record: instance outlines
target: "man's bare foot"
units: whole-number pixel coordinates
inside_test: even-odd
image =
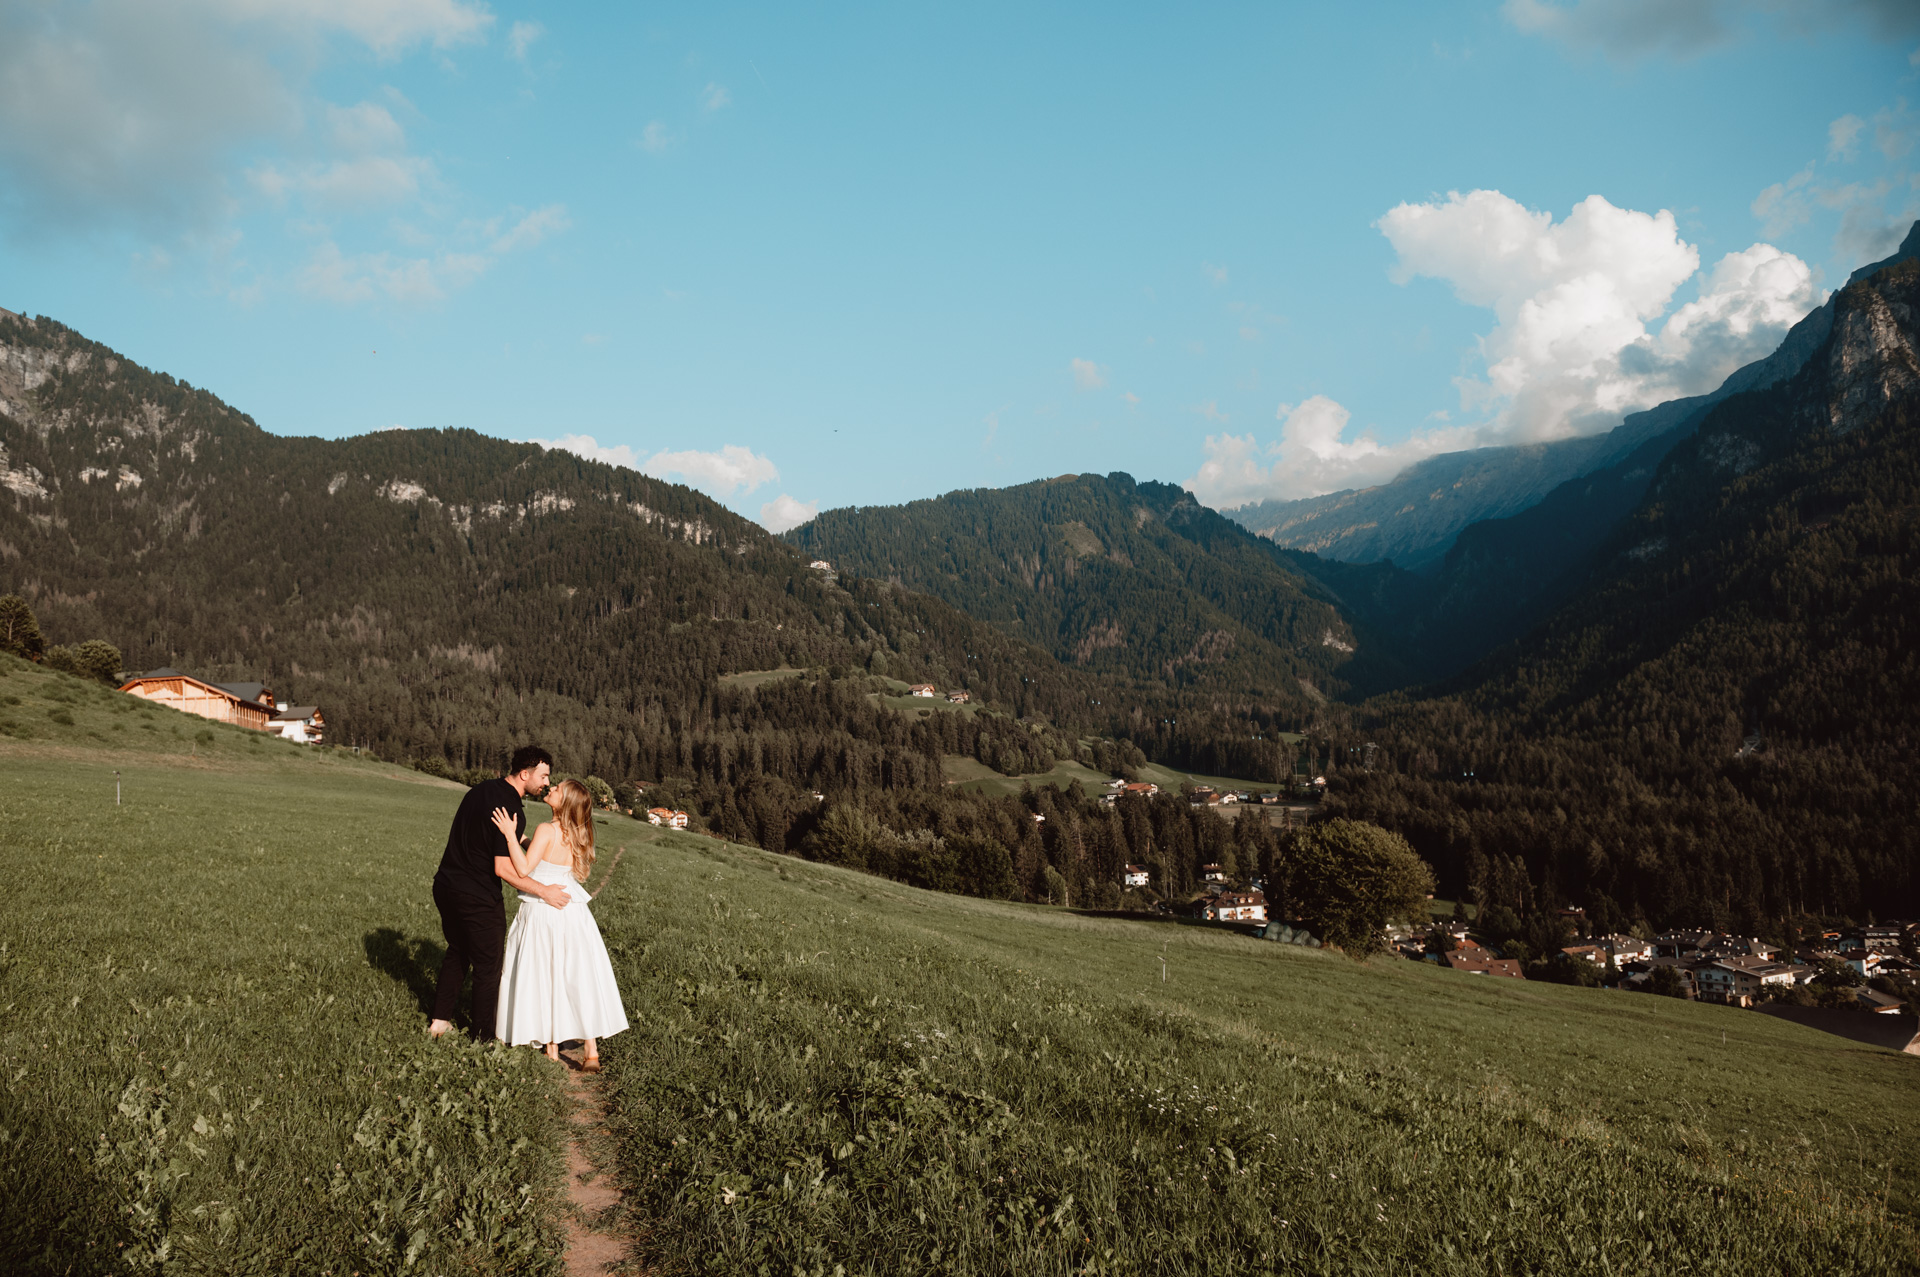
[[[453,1026],[450,1021],[439,1019],[430,1020],[428,1028],[430,1037],[437,1038],[450,1031]]]

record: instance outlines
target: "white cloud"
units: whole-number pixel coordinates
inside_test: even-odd
[[[643,150],[650,154],[659,154],[668,149],[673,140],[669,129],[663,122],[655,120],[647,124],[636,144]]]
[[[516,21],[511,26],[508,37],[508,46],[510,54],[515,60],[524,62],[531,47],[546,31],[542,23],[529,21]]]
[[[1811,161],[1797,173],[1762,190],[1750,206],[1765,235],[1775,236],[1819,220],[1832,224],[1834,264],[1843,275],[1862,264],[1890,255],[1920,215],[1920,174],[1907,160],[1920,140],[1920,120],[1903,99],[1875,114],[1871,122],[1874,149],[1863,155],[1860,143],[1870,123],[1850,113],[1829,124],[1824,173],[1818,161]],[[1878,170],[1863,175],[1857,165],[1864,161]]]
[[[548,449],[564,450],[582,458],[638,471],[642,467],[632,448],[625,444],[609,446],[600,444],[595,437],[589,435],[567,434],[554,439],[530,438],[521,441],[537,444]]]
[[[1123,392],[1122,398],[1130,405],[1138,405],[1141,401],[1140,396],[1131,391]]]
[[[423,41],[442,48],[482,38],[495,19],[483,6],[460,3],[456,0],[203,0],[203,4],[180,6],[189,9],[197,7],[240,21],[279,26],[297,34],[315,31],[338,31],[351,36],[382,56],[391,57]]]
[[[385,251],[347,253],[331,238],[320,241],[294,278],[299,291],[330,301],[351,304],[383,299],[413,306],[443,301],[448,294],[474,282],[507,254],[533,245],[570,225],[564,206],[551,205],[524,215],[503,231],[499,217],[464,228],[466,235],[479,241],[462,251],[452,250],[416,257]]]
[[[1907,0],[1570,0],[1506,0],[1503,10],[1509,22],[1522,31],[1545,36],[1577,50],[1599,52],[1622,62],[1660,54],[1686,59],[1744,37],[1761,14],[1772,16],[1789,35],[1812,38],[1856,22],[1876,39],[1899,42],[1920,33],[1920,7]]]
[[[1227,268],[1209,263],[1203,262],[1201,268],[1202,272],[1214,286],[1222,286],[1228,282],[1229,276]]]
[[[436,176],[432,163],[420,157],[373,155],[285,168],[271,163],[249,171],[246,177],[257,190],[279,203],[296,193],[331,208],[366,208],[402,203],[418,194],[422,185]]]
[[[1070,362],[1070,369],[1076,388],[1082,391],[1089,391],[1103,388],[1107,383],[1108,370],[1090,360],[1074,357]]]
[[[1846,114],[1832,121],[1829,127],[1828,159],[1852,160],[1857,154],[1859,136],[1866,122],[1854,114]]]
[[[1617,208],[1596,194],[1581,203],[1560,223],[1495,191],[1476,191],[1432,203],[1399,205],[1377,223],[1400,256],[1392,275],[1401,283],[1419,274],[1448,281],[1461,300],[1493,310],[1497,323],[1478,343],[1487,367],[1483,378],[1458,378],[1462,408],[1484,415],[1478,427],[1482,443],[1546,440],[1612,428],[1624,415],[1668,399],[1711,389],[1736,367],[1771,352],[1790,325],[1823,299],[1803,261],[1763,243],[1725,257],[1700,282],[1700,295],[1656,330],[1649,326],[1666,313],[1678,289],[1697,274],[1699,253],[1680,238],[1671,212],[1648,214]]]
[[[1716,387],[1731,371],[1774,350],[1788,328],[1823,299],[1805,262],[1764,242],[1727,255],[1701,274],[1697,250],[1680,239],[1671,213],[1648,214],[1616,208],[1598,196],[1588,197],[1559,223],[1492,190],[1395,207],[1377,224],[1399,253],[1395,280],[1426,276],[1448,281],[1461,301],[1493,311],[1495,325],[1478,340],[1485,375],[1457,380],[1464,420],[1455,423],[1444,409],[1428,415],[1438,425],[1391,444],[1365,433],[1349,439],[1349,410],[1323,394],[1277,410],[1280,437],[1263,446],[1253,434],[1207,436],[1201,468],[1185,485],[1209,505],[1226,509],[1264,498],[1292,499],[1383,482],[1424,457],[1480,446],[1552,439],[1610,429],[1627,413]],[[1678,291],[1694,283],[1695,298],[1669,312]]]
[[[778,479],[778,471],[769,458],[740,445],[727,445],[716,451],[661,451],[648,458],[642,467],[645,473],[662,479],[678,476],[690,485],[722,499],[754,490],[767,483]]]
[[[492,239],[488,246],[488,253],[497,257],[519,249],[536,245],[550,235],[564,231],[572,225],[564,205],[552,204],[532,211],[524,215],[503,233]]]
[[[1507,0],[1503,13],[1521,31],[1548,36],[1575,48],[1596,49],[1621,61],[1663,52],[1686,58],[1733,39],[1735,32],[1724,12],[1725,6],[1715,0],[1576,0],[1571,4],[1548,3],[1541,0]]]
[[[190,0],[163,6],[136,0],[97,0],[88,4],[0,4],[0,210],[18,229],[56,234],[103,223],[125,223],[153,230],[202,230],[232,211],[229,176],[239,154],[254,152],[251,168],[263,167],[258,151],[300,143],[307,118],[329,118],[334,109],[310,99],[306,82],[324,64],[328,37],[343,36],[387,58],[424,43],[444,47],[480,37],[494,20],[483,8],[448,0]],[[365,187],[369,172],[336,178],[344,188]],[[349,152],[366,153],[364,139],[346,139]],[[405,166],[375,183],[388,188]]]
[[[710,112],[719,110],[730,104],[732,100],[729,91],[722,85],[710,82],[701,93],[701,103],[703,108]]]
[[[778,534],[799,526],[812,520],[818,513],[818,501],[803,503],[784,493],[760,507],[759,523],[770,532]]]
[[[1473,445],[1474,431],[1458,428],[1426,432],[1394,445],[1383,445],[1368,434],[1348,441],[1345,437],[1350,411],[1329,397],[1316,395],[1297,405],[1280,404],[1275,417],[1282,422],[1279,438],[1262,448],[1253,434],[1208,436],[1204,443],[1205,461],[1185,486],[1208,506],[1225,510],[1263,499],[1294,499],[1385,482],[1410,464],[1436,453]]]

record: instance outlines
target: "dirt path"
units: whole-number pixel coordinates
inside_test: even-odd
[[[604,1129],[605,1112],[598,1091],[598,1076],[579,1071],[583,1049],[577,1045],[562,1052],[570,1070],[566,1084],[572,1107],[566,1169],[568,1209],[564,1225],[567,1238],[567,1277],[604,1277],[622,1270],[627,1251],[621,1228],[621,1195],[606,1164],[606,1143],[598,1137]]]

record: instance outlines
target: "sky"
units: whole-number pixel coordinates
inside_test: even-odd
[[[777,531],[830,507],[884,504],[1083,471],[1181,483],[1217,509],[1377,483],[1432,452],[1592,433],[1760,358],[1858,264],[1890,254],[1920,212],[1920,5],[1908,0],[1513,0],[1356,6],[922,3],[832,7],[663,4],[510,8],[456,0],[0,0],[0,308],[50,316],[146,365],[208,388],[277,434],[340,437],[381,429],[454,426],[562,447],[693,485]]]

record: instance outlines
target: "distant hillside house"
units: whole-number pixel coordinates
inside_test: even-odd
[[[809,567],[814,570],[825,572],[832,572],[832,567],[830,562],[822,559],[818,559],[810,562]]]
[[[1202,875],[1203,881],[1213,883],[1224,883],[1228,880],[1227,875],[1222,866],[1218,864],[1208,864],[1202,866]]]
[[[686,829],[688,824],[688,816],[686,812],[659,807],[648,809],[647,818],[650,824],[677,829]]]
[[[1629,962],[1645,960],[1653,956],[1653,948],[1650,943],[1627,935],[1613,934],[1595,938],[1594,945],[1610,952],[1616,965],[1623,965]]]
[[[1147,866],[1128,864],[1124,870],[1124,884],[1128,887],[1144,887],[1150,884],[1150,871]]]
[[[1561,952],[1571,957],[1585,960],[1596,966],[1604,967],[1609,959],[1605,947],[1589,944],[1562,947]]]
[[[128,680],[119,688],[123,692],[205,718],[262,731],[270,730],[269,721],[279,711],[270,689],[259,683],[211,684],[172,669],[162,668]]]
[[[320,744],[324,734],[324,719],[318,706],[292,706],[285,701],[277,702],[277,712],[269,721],[269,729],[277,732],[282,738],[303,744]]]
[[[1216,896],[1203,907],[1203,916],[1209,920],[1231,922],[1254,922],[1265,923],[1267,919],[1267,905],[1262,891],[1239,892],[1227,891]]]
[[[947,695],[947,699],[950,703],[959,704],[963,704],[969,702],[971,694],[963,690],[950,691]]]
[[[1726,958],[1699,966],[1695,972],[1697,994],[1702,1000],[1741,1006],[1751,1006],[1756,997],[1766,988],[1789,989],[1795,985],[1795,973],[1791,967],[1748,956]]]
[[[936,696],[936,688],[930,684],[918,684],[910,686],[909,695],[915,697],[932,698]]]
[[[1868,951],[1885,954],[1893,954],[1899,952],[1903,928],[1897,925],[1866,927],[1862,940],[1863,947]]]
[[[1142,796],[1152,796],[1158,794],[1160,788],[1155,784],[1144,782],[1134,782],[1125,784],[1123,792],[1129,794],[1136,794]]]
[[[1525,979],[1518,960],[1497,958],[1485,948],[1474,946],[1464,946],[1453,950],[1444,955],[1444,962],[1452,969],[1472,974]]]

